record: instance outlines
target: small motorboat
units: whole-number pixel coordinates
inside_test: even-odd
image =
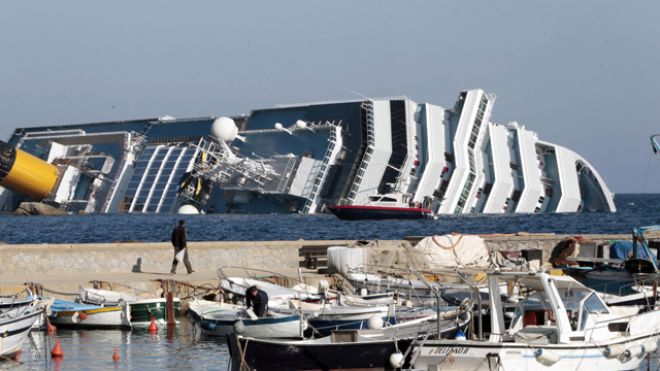
[[[194,323],[198,325],[203,335],[210,336],[225,336],[234,331],[234,326],[238,320],[242,318],[242,313],[246,310],[245,306],[219,302],[210,301],[194,298],[189,301],[188,316]]]
[[[362,307],[340,306],[327,306],[314,313],[309,317],[309,324],[317,333],[323,336],[327,336],[334,330],[364,329],[374,327],[369,323],[378,323],[381,328],[383,323],[396,323],[394,312],[387,306]]]
[[[80,288],[79,293],[80,301],[84,303],[102,306],[120,306],[127,303],[130,307],[131,321],[132,325],[149,324],[152,317],[162,323],[167,323],[167,299],[165,298],[139,296],[128,293],[118,291],[87,288]],[[175,320],[179,316],[180,302],[180,298],[173,298]]]
[[[22,308],[31,307],[35,307],[44,313],[52,302],[52,299],[46,299],[35,297],[30,289],[25,289],[26,294],[23,297],[19,294],[8,296],[0,296],[0,313],[10,310],[13,311]],[[44,316],[39,316],[31,328],[38,330],[44,328]]]
[[[199,327],[205,336],[225,336],[234,332],[252,337],[261,338],[300,338],[309,325],[300,315],[292,314],[285,314],[269,311],[268,317],[258,318],[252,311],[241,305],[194,299],[190,301],[189,316]]]
[[[301,288],[291,288],[282,286],[269,282],[252,278],[232,277],[225,277],[220,279],[220,287],[224,290],[238,297],[244,296],[247,289],[252,286],[256,286],[267,293],[270,300],[286,300],[296,298],[296,299],[317,301],[321,300],[321,295],[314,292],[310,292],[307,287]]]
[[[30,332],[33,327],[43,315],[43,307],[38,304],[38,300],[33,299],[26,299],[15,302],[21,305],[10,306],[6,301],[2,300],[2,307],[0,310],[0,357],[12,357],[20,350],[22,345],[27,338]],[[27,300],[30,302],[25,304]]]
[[[424,205],[420,202],[414,203],[410,201],[411,196],[409,194],[389,193],[369,196],[369,201],[363,205],[344,205],[340,204],[327,206],[327,209],[340,219],[345,220],[404,219],[427,219],[433,217],[433,211],[428,207]]]
[[[410,355],[409,348],[414,339],[435,338],[440,327],[440,337],[454,338],[459,331],[464,331],[471,319],[470,310],[464,310],[452,318],[446,317],[437,324],[436,315],[378,329],[347,330],[333,331],[330,336],[317,339],[290,341],[251,338],[234,334],[228,335],[228,341],[232,370],[248,369],[267,370],[280,370],[293,369],[301,370],[342,369],[379,370],[395,368],[390,364],[392,357],[404,359]]]
[[[505,308],[499,295],[489,295],[491,326],[490,335],[482,339],[466,340],[430,340],[414,345],[409,367],[414,369],[499,370],[520,370],[525,369],[599,371],[604,370],[628,370],[637,369],[645,356],[656,351],[660,332],[660,310],[641,312],[635,307],[609,307],[595,291],[566,276],[554,276],[541,272],[494,272],[488,275],[490,291],[495,292],[502,281],[525,287],[529,294],[517,303],[514,315],[509,326],[505,325],[504,314]]]
[[[130,309],[129,305],[113,306],[102,306],[65,301],[56,299],[50,306],[51,313],[49,317],[51,322],[57,326],[83,328],[116,329],[130,329],[132,325],[130,317]]]

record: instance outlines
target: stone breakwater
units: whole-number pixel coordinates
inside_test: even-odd
[[[138,267],[140,272],[165,273],[169,272],[173,254],[173,247],[168,243],[158,243],[127,242],[123,243],[47,244],[0,245],[0,279],[16,275],[27,276],[37,276],[67,273],[125,273],[136,272]],[[239,266],[269,270],[296,269],[301,261],[300,252],[311,247],[318,254],[323,254],[325,247],[336,245],[346,245],[355,242],[343,240],[329,240],[311,241],[298,240],[294,241],[263,241],[243,242],[239,241],[189,242],[190,259],[196,271],[212,271],[221,266]],[[483,235],[488,249],[512,251],[530,249],[543,250],[543,258],[546,262],[553,249],[562,239],[573,236],[567,235],[541,234],[521,234],[519,235]],[[593,244],[600,244],[619,239],[630,239],[630,235],[581,235]],[[391,246],[403,242],[396,240],[383,240],[378,243]],[[411,237],[407,239],[414,244],[419,237]],[[183,267],[179,267],[179,272],[184,272]]]
[[[116,243],[55,244],[0,244],[0,294],[14,293],[21,290],[24,282],[37,282],[50,289],[69,293],[63,298],[70,298],[77,293],[78,287],[88,286],[91,280],[114,282],[145,290],[153,291],[159,284],[153,280],[180,280],[197,285],[217,286],[218,280],[216,273],[217,268],[230,266],[260,269],[291,276],[298,276],[298,267],[307,265],[307,260],[313,257],[319,268],[325,266],[325,253],[328,246],[350,245],[356,242],[351,240],[296,240],[292,241],[235,241],[189,242],[190,260],[196,272],[186,276],[184,267],[180,263],[177,276],[169,275],[174,250],[169,243],[128,242]],[[482,235],[489,249],[501,251],[541,250],[543,261],[547,262],[554,247],[563,239],[574,235],[536,234],[520,234],[513,235]],[[630,239],[630,234],[620,235],[581,235],[589,241],[592,249],[611,240]],[[379,240],[374,248],[399,246],[404,240]],[[305,270],[305,275],[311,278],[317,269]],[[407,237],[407,242],[414,243],[422,237]],[[240,270],[235,275],[245,275]],[[318,268],[316,264],[309,268]]]
[[[157,272],[168,273],[173,259],[173,247],[168,243],[91,243],[89,244],[46,244],[0,245],[0,278],[16,274],[37,276],[64,273],[106,273]],[[190,261],[196,270],[213,270],[221,266],[241,266],[268,269],[268,267],[298,267],[300,241],[266,241],[264,242],[189,242]],[[185,268],[179,266],[179,272],[185,272]]]

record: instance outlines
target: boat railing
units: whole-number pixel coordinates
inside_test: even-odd
[[[601,319],[594,321],[594,325],[589,328],[585,333],[585,338],[589,338],[592,336],[594,331],[601,328],[608,327],[610,323],[615,323],[620,322],[624,320],[628,320],[628,323],[626,327],[626,332],[629,332],[630,324],[629,320],[638,317],[639,313],[624,315],[613,317]],[[587,337],[587,331],[589,331],[589,336]]]
[[[618,285],[618,295],[622,296],[630,294],[631,292],[635,292],[634,287],[641,287],[650,285],[653,287],[653,291],[654,297],[657,297],[658,288],[658,284],[660,280],[660,273],[642,273],[640,274],[634,274],[632,279],[627,282],[630,282],[626,284],[614,283],[610,283],[610,285]],[[607,288],[608,283],[605,283],[603,288]],[[640,293],[644,293],[643,288]]]

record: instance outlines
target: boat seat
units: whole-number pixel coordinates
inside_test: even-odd
[[[527,326],[514,334],[514,338],[515,342],[520,343],[532,344],[537,345],[554,344],[558,343],[558,332],[555,326]]]

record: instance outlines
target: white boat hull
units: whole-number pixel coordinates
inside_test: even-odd
[[[43,314],[42,310],[37,308],[33,309],[29,309],[23,312],[12,315],[9,313],[3,313],[0,317],[0,356],[5,357],[11,357],[20,349],[23,343],[27,338],[34,324]]]
[[[473,341],[430,341],[414,351],[411,368],[421,370],[470,370],[474,371],[507,370],[590,371],[588,370],[603,371],[628,370],[637,369],[648,352],[643,351],[644,345],[657,344],[658,335],[635,338],[617,342],[609,342],[610,346],[617,343],[620,350],[641,350],[641,354],[627,357],[623,353],[617,356],[607,355],[606,348],[608,344],[599,344],[589,343],[564,345],[556,344],[538,345],[507,343],[497,343]]]
[[[246,337],[259,338],[298,338],[302,337],[302,333],[306,330],[308,325],[306,321],[300,319],[300,316],[288,316],[284,317],[270,317],[253,320],[249,319],[240,319],[234,326],[234,331],[238,334]]]
[[[51,323],[57,326],[62,326],[82,328],[131,328],[130,314],[130,310],[128,306],[120,307],[104,307],[96,309],[83,310],[61,311],[55,312],[50,318]]]

